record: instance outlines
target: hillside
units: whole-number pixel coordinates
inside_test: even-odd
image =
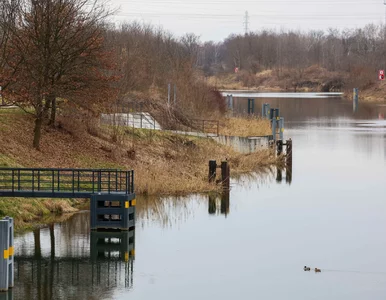
[[[154,195],[176,195],[217,190],[217,187],[207,183],[208,163],[209,159],[223,160],[227,158],[230,162],[232,175],[253,171],[258,171],[275,164],[276,158],[267,151],[246,155],[238,154],[230,148],[218,144],[210,139],[198,138],[176,135],[164,132],[140,129],[134,130],[130,128],[126,130],[103,127],[96,127],[92,130],[87,130],[74,126],[67,126],[63,123],[56,129],[48,127],[44,129],[40,151],[34,149],[31,142],[33,123],[33,118],[20,110],[8,109],[1,109],[0,114],[0,166],[13,167],[103,168],[135,169],[135,189],[137,194]],[[62,212],[73,211],[72,207],[83,203],[77,201],[62,201],[60,205],[55,205],[57,200],[30,200],[16,201],[12,200],[14,205],[9,205],[10,201],[6,199],[0,199],[0,216],[9,215],[16,217],[16,221],[20,224],[36,220],[50,212]],[[249,129],[253,128],[254,132],[246,131],[246,134],[254,133],[258,135],[269,133],[269,126],[267,121],[251,120],[228,121],[224,120],[221,125],[229,126],[228,131],[234,128],[240,128],[239,124],[251,124]]]

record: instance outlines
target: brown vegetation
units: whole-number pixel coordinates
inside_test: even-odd
[[[317,92],[346,91],[351,95],[352,88],[356,87],[364,92],[364,100],[384,98],[377,94],[377,90],[384,90],[378,79],[378,70],[383,69],[386,26],[370,24],[363,28],[338,30],[300,32],[296,31],[278,31],[263,30],[243,35],[231,35],[222,42],[216,44],[211,42],[206,43],[202,46],[199,65],[206,77],[211,77],[210,82],[218,88],[233,89],[252,89],[270,91],[313,91]],[[239,73],[234,73],[235,66],[239,68]]]
[[[95,122],[86,122],[62,119],[57,120],[60,125],[56,130],[48,126],[43,127],[44,133],[41,142],[41,151],[35,150],[28,141],[32,130],[33,117],[19,110],[8,109],[0,111],[0,166],[5,166],[79,168],[108,168],[135,169],[135,187],[136,193],[146,195],[178,195],[197,192],[215,191],[220,187],[207,183],[208,169],[208,160],[213,159],[220,161],[226,159],[230,162],[232,175],[255,171],[264,170],[277,162],[275,157],[269,150],[247,155],[238,154],[231,148],[217,144],[213,140],[176,135],[155,130],[135,129],[110,126],[101,127]],[[38,216],[46,215],[50,211],[55,212],[68,210],[65,207],[66,202],[44,201],[38,206],[36,200],[24,200],[15,203],[36,207],[36,209],[27,209],[19,206],[16,211],[8,209],[3,210],[0,203],[0,215],[10,213],[23,222],[32,221]],[[266,132],[267,121],[239,120],[227,119],[223,124],[234,129],[252,122],[253,135]],[[3,203],[12,203],[9,199]]]

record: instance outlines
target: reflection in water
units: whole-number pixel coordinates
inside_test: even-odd
[[[15,261],[15,286],[12,292],[14,299],[102,299],[111,298],[112,291],[118,288],[131,288],[133,284],[134,250],[135,246],[135,231],[121,232],[89,232],[89,213],[75,214],[67,223],[53,225],[43,229],[38,229],[15,239],[16,248]]]
[[[208,196],[208,212],[211,216],[212,215],[218,214],[218,211],[226,217],[229,213],[230,197],[230,190],[228,189],[222,192],[220,197],[219,198],[217,194],[211,193]]]
[[[303,121],[313,119],[329,118],[330,119],[340,118],[367,119],[376,119],[381,115],[385,115],[386,111],[386,106],[377,105],[359,102],[358,110],[353,114],[353,106],[352,101],[344,99],[340,97],[309,97],[305,98],[300,93],[298,98],[269,97],[265,98],[255,98],[256,115],[261,115],[261,108],[263,103],[268,103],[273,108],[279,108],[281,116],[285,118],[286,123],[289,121]],[[248,94],[244,97],[234,97],[234,114],[247,114],[248,110]]]

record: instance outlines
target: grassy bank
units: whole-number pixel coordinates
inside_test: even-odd
[[[252,90],[264,92],[309,92],[334,91],[341,88],[340,86],[347,78],[347,74],[340,72],[332,72],[316,66],[312,66],[304,69],[291,69],[265,70],[255,74],[245,71],[241,71],[236,74],[224,74],[217,76],[209,77],[208,82],[209,84],[219,89],[230,90]]]
[[[362,78],[350,78],[350,74],[342,72],[331,72],[322,68],[310,67],[297,74],[296,71],[285,70],[280,72],[276,70],[266,70],[255,74],[251,74],[244,72],[237,74],[226,74],[210,77],[207,82],[216,88],[226,90],[250,90],[262,92],[325,92],[330,91],[339,92],[343,92],[346,99],[352,101],[352,89],[348,86],[355,86],[357,83],[360,92],[359,96],[361,102],[376,103],[386,103],[386,82],[374,79],[368,80],[367,77]]]
[[[141,129],[105,127],[96,127],[90,130],[69,129],[62,125],[59,129],[46,128],[43,135],[41,145],[41,152],[32,148],[31,143],[33,124],[33,119],[28,115],[18,110],[0,110],[0,165],[10,167],[99,168],[135,169],[135,189],[138,194],[149,195],[181,195],[190,193],[212,191],[219,188],[207,182],[208,170],[208,160],[213,159],[220,161],[226,159],[230,162],[232,175],[262,170],[276,163],[276,158],[268,150],[248,155],[239,154],[229,147],[220,145],[210,139],[182,136],[164,132]],[[54,213],[72,212],[74,207],[83,203],[75,200],[3,199],[0,202],[0,216],[8,215],[14,216],[19,228]],[[232,135],[263,135],[270,133],[268,121],[260,120],[224,119],[221,123],[221,133]]]

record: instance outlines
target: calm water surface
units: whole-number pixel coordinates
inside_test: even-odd
[[[142,199],[138,201],[138,216],[136,230],[118,237],[90,235],[88,212],[78,214],[59,224],[16,237],[16,285],[12,292],[15,299],[233,299],[386,299],[386,294],[386,121],[381,118],[386,111],[384,106],[362,106],[356,114],[352,114],[352,105],[335,97],[319,98],[275,98],[256,100],[256,108],[264,101],[280,109],[286,121],[286,137],[292,137],[294,150],[292,181],[286,183],[286,172],[282,172],[282,182],[276,169],[262,177],[247,177],[232,181],[229,206],[219,198],[209,200],[207,196],[194,196],[178,199]],[[321,268],[322,273],[304,272],[303,265]],[[110,244],[100,245],[104,237]],[[124,246],[117,244],[120,239],[126,241]]]

